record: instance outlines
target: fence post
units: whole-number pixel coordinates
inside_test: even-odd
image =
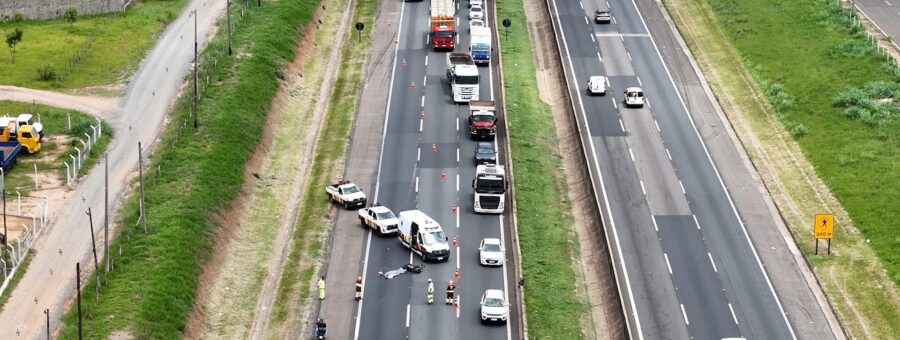
[[[17,264],[18,263],[16,255],[14,246],[13,246],[12,242],[8,242],[7,245],[9,249],[13,267],[15,267]]]
[[[39,186],[38,184],[39,180],[37,172],[37,165],[35,162],[33,165],[34,170],[34,174],[35,190],[38,190]]]
[[[66,167],[66,174],[67,182],[67,186],[70,186],[71,184],[70,166],[69,165],[67,161],[64,163]]]
[[[71,126],[71,112],[67,112],[67,122],[68,130],[70,131],[72,129]]]
[[[75,148],[77,152],[77,167],[80,169],[82,166],[82,155],[81,148],[80,150],[77,146],[73,148]]]
[[[17,190],[16,189],[17,199],[17,214],[20,215],[21,215],[21,196],[19,191]]]
[[[89,156],[90,150],[89,144],[87,144],[82,140],[79,139],[78,141],[81,143],[85,151],[85,157]]]
[[[96,143],[98,139],[98,137],[97,128],[95,126],[91,125],[90,125],[92,129],[93,133],[93,139],[94,143]]]
[[[72,159],[73,163],[72,162],[73,172],[73,177],[72,175],[73,181],[77,178],[77,176],[79,168],[75,156],[70,154],[70,158]]]
[[[96,119],[98,123],[98,137],[102,137],[102,123],[100,119],[98,118],[96,118]]]

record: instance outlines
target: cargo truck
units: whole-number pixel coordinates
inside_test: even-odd
[[[2,141],[0,144],[0,167],[6,174],[15,165],[16,159],[22,148],[22,144],[16,141]]]
[[[505,176],[505,168],[501,165],[487,164],[489,165],[478,165],[476,168],[476,176],[473,181],[474,197],[474,211],[477,213],[486,213],[499,214],[503,213],[505,206],[505,192],[508,186]]]
[[[469,50],[474,60],[474,63],[480,65],[485,65],[489,64],[492,51],[492,36],[491,29],[485,26],[483,27],[473,27],[470,29],[471,33],[471,41]]]
[[[431,38],[430,41],[435,51],[442,50],[453,51],[456,36],[455,27],[455,7],[454,0],[431,0],[430,13]]]
[[[496,134],[496,125],[497,119],[495,115],[495,103],[492,101],[472,101],[469,103],[470,109],[470,113],[468,119],[470,134],[471,139],[493,139]]]
[[[454,102],[464,102],[477,101],[479,98],[479,74],[472,58],[468,53],[454,53],[452,52],[447,54],[447,66],[448,64],[447,77],[448,81],[453,97]]]

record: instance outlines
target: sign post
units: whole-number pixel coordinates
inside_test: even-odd
[[[818,255],[818,239],[827,239],[827,254],[830,255],[830,245],[834,230],[834,214],[816,214],[814,221],[814,235],[816,243],[815,250],[815,254]]]

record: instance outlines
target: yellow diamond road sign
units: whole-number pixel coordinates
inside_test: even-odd
[[[833,235],[834,227],[834,214],[815,214],[814,234],[816,239],[831,239]]]

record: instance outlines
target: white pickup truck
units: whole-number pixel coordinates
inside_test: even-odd
[[[364,226],[374,229],[378,235],[395,234],[398,232],[399,219],[397,217],[391,210],[383,206],[375,205],[377,206],[359,209],[358,212],[360,223]]]
[[[329,200],[333,203],[342,205],[346,209],[356,208],[365,206],[367,201],[366,195],[360,190],[358,186],[349,181],[340,181],[337,183],[326,186],[325,190]]]

